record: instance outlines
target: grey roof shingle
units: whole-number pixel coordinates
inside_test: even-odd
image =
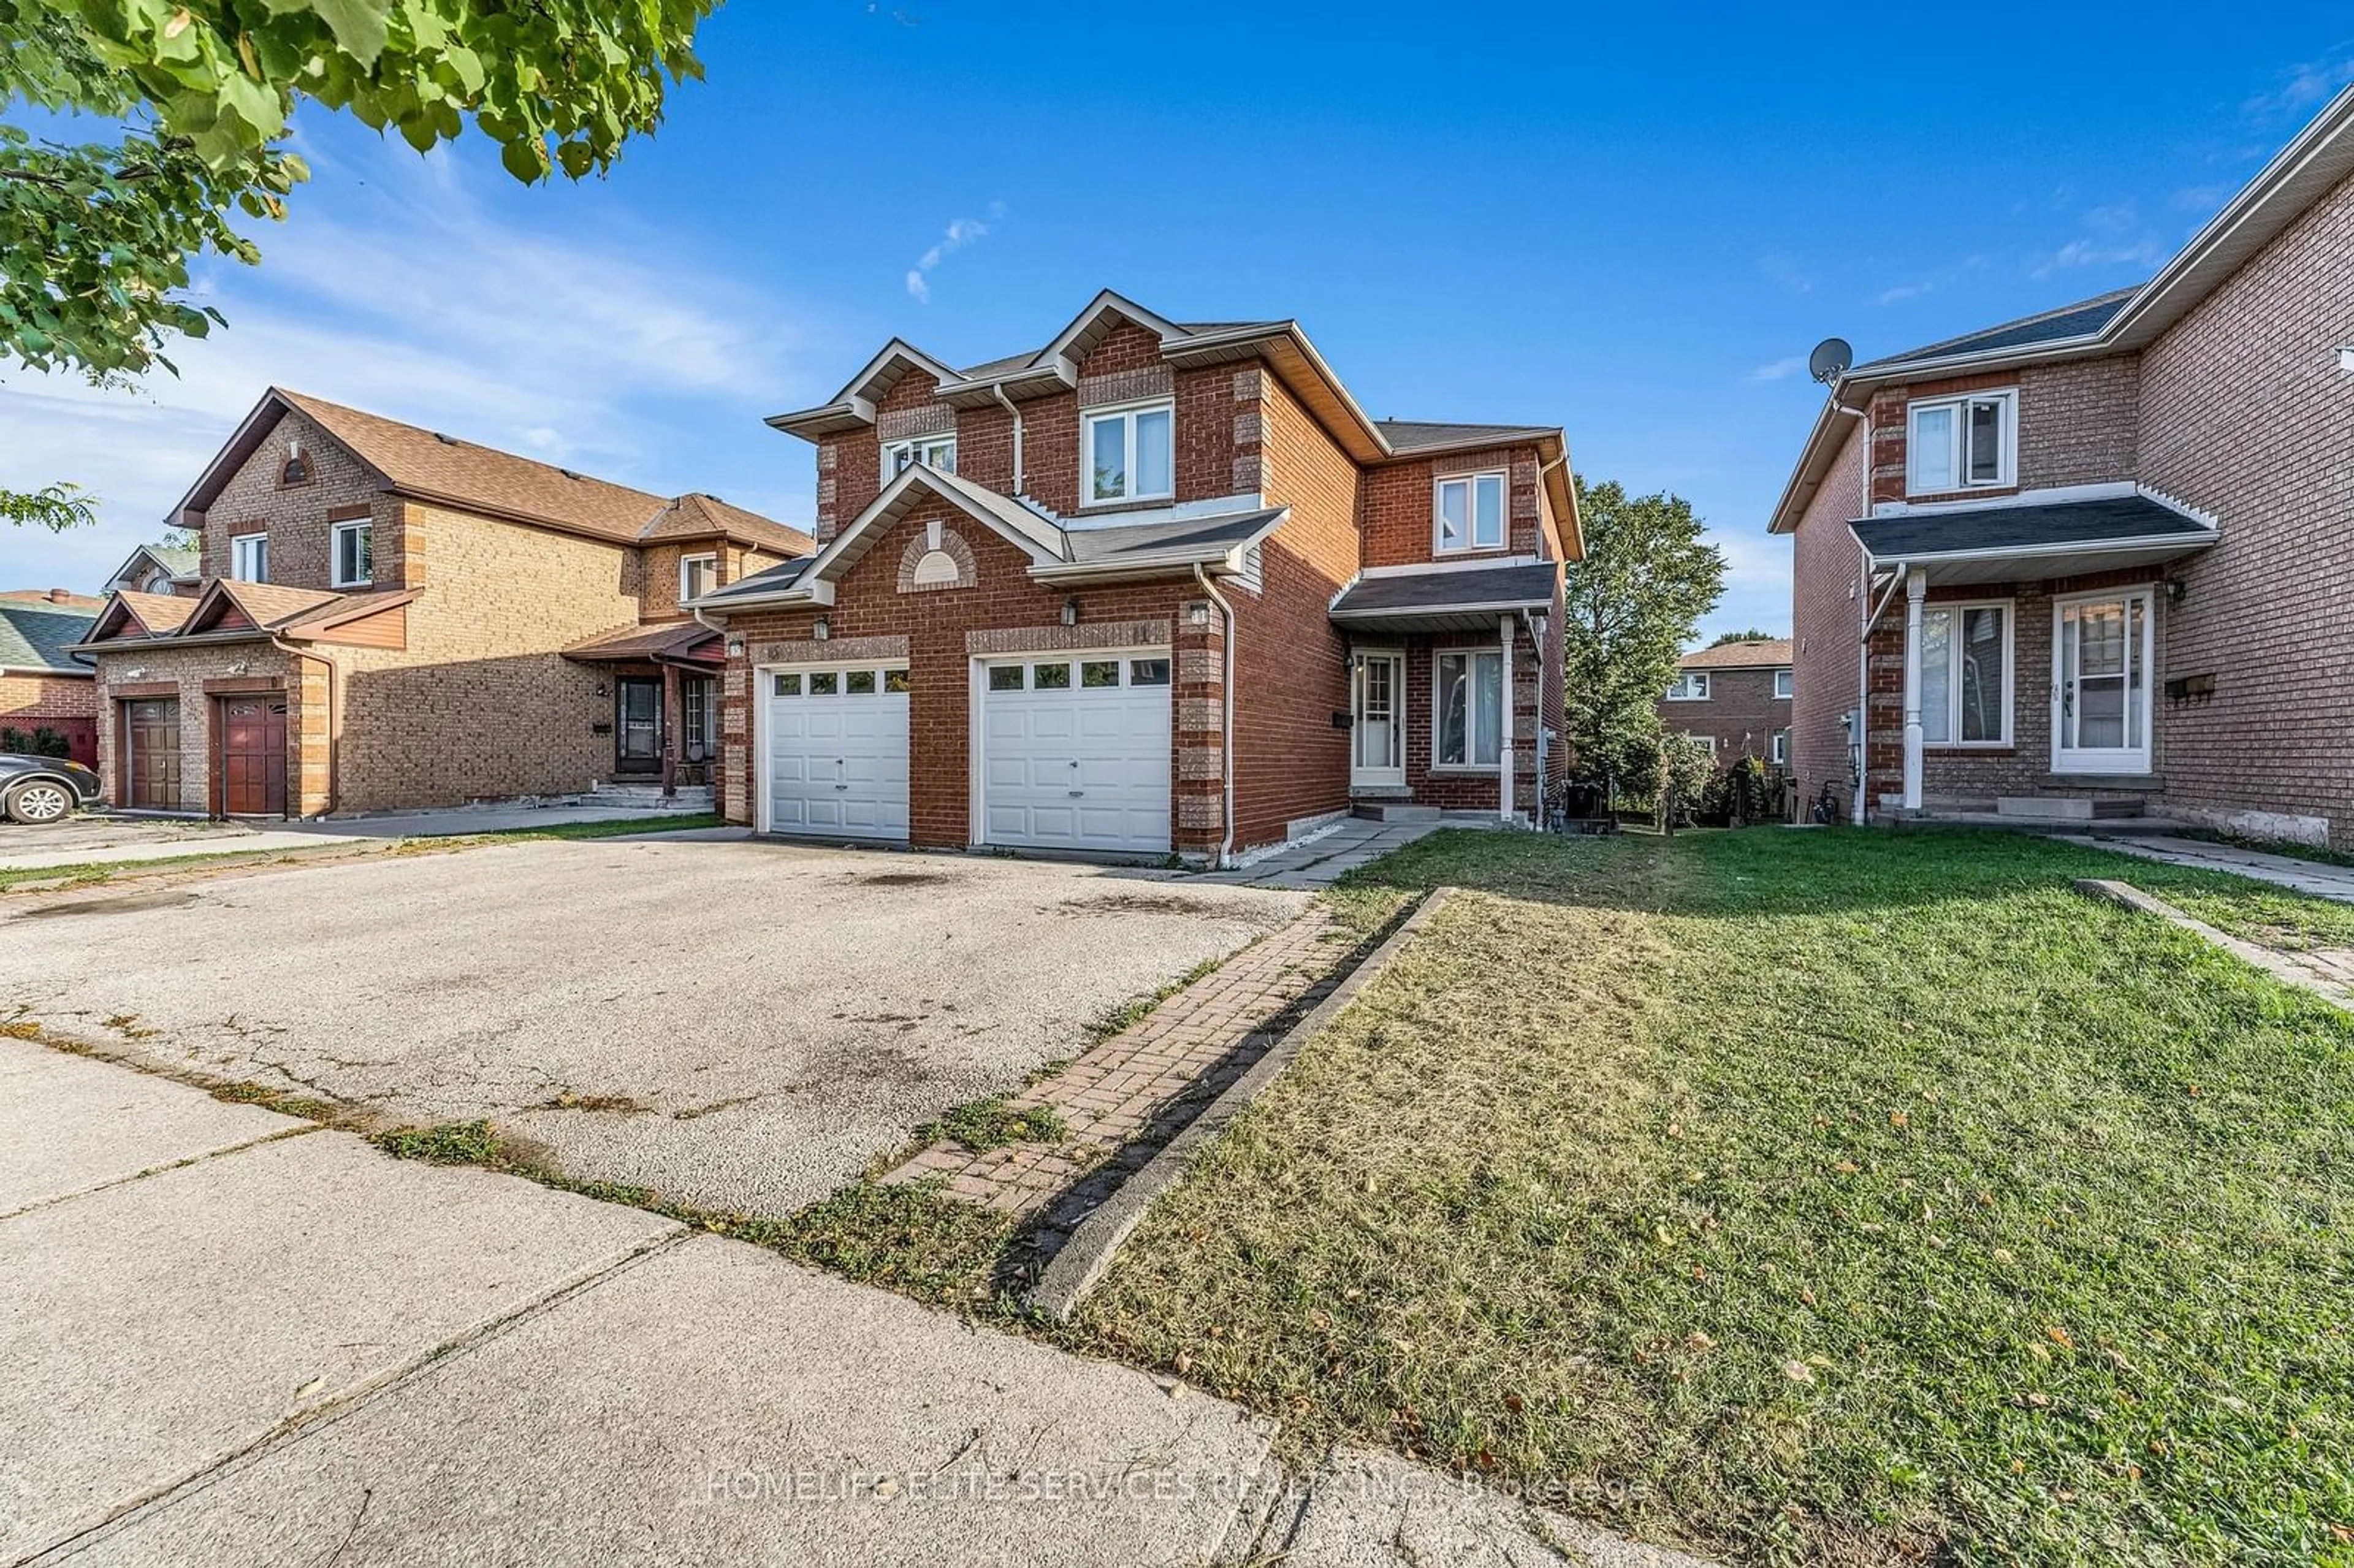
[[[1212,556],[1246,543],[1284,516],[1285,507],[1264,508],[1163,523],[1066,529],[1068,557],[1075,563],[1101,563],[1123,556],[1194,551]]]
[[[704,596],[695,602],[701,605],[723,604],[732,598],[752,597],[793,586],[814,558],[814,556],[798,557],[748,575]]]
[[[1509,567],[1474,567],[1363,577],[1350,586],[1331,609],[1333,616],[1382,612],[1433,611],[1455,609],[1494,609],[1548,608],[1560,567],[1554,562]]]
[[[962,368],[959,373],[968,380],[976,380],[1001,375],[1035,365],[1043,349],[1002,357]],[[1174,323],[1180,331],[1192,335],[1229,332],[1257,326],[1272,330],[1278,323],[1245,321],[1241,322]]]
[[[74,658],[67,650],[84,641],[97,616],[54,604],[0,600],[0,669],[27,669],[89,675],[93,667]]]
[[[1881,358],[1855,367],[1854,373],[1868,373],[1887,366],[1999,350],[2029,347],[2098,333],[2139,291],[2138,285]]]
[[[1991,504],[1946,511],[1850,521],[1850,529],[1877,560],[1895,561],[1974,550],[2015,550],[2051,546],[2109,544],[2130,539],[2203,536],[2214,532],[2200,523],[2142,495],[2029,505]]]
[[[1553,433],[1554,427],[1405,420],[1374,420],[1375,425],[1395,451],[1402,453],[1435,447],[1453,446],[1516,438],[1533,438]]]

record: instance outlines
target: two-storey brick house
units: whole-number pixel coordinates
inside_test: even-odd
[[[1795,765],[1802,797],[1862,775],[1854,813],[1994,813],[2044,821],[2146,814],[2306,842],[2354,843],[2354,683],[2346,679],[2354,500],[2354,90],[2339,96],[2146,284],[1848,369],[1837,378],[1771,521],[1794,541]]]
[[[176,556],[134,555],[80,650],[95,662],[101,778],[117,807],[206,814],[315,816],[579,792],[611,779],[706,781],[715,744],[721,657],[716,632],[694,621],[684,601],[812,548],[806,535],[701,495],[663,498],[322,400],[271,388],[177,506],[171,521],[200,540],[194,583]]]
[[[987,845],[1226,859],[1351,810],[1459,810],[1517,821],[1532,815],[1561,726],[1560,569],[1581,547],[1561,429],[1371,420],[1293,321],[1180,324],[1106,291],[1040,350],[961,368],[894,339],[826,404],[769,421],[816,446],[818,552],[702,598],[695,608],[726,629],[729,659],[723,733],[723,810],[761,830],[965,847]]]
[[[1721,769],[1753,757],[1775,768],[1787,767],[1794,680],[1793,644],[1787,638],[1723,642],[1681,657],[1678,674],[1658,706],[1663,728],[1704,740]]]

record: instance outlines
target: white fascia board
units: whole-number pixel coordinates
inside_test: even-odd
[[[1890,562],[1907,568],[1985,561],[2117,554],[2176,547],[2188,551],[2211,546],[2218,541],[2211,530],[2210,536],[2177,533],[2092,542],[2058,541],[2034,545],[1927,553],[1915,551],[1900,557],[1890,557],[1888,563],[1873,558],[1874,570]]]
[[[1959,512],[1977,512],[2028,506],[2128,498],[2142,493],[2133,482],[2120,481],[2042,488],[1975,499],[1914,503],[1900,500],[1874,503],[1872,519],[1905,516],[1926,516]]]

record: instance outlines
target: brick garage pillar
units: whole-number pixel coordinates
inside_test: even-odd
[[[1204,598],[1180,602],[1174,629],[1173,710],[1175,763],[1172,803],[1172,844],[1178,853],[1191,857],[1215,856],[1225,832],[1225,714],[1224,618],[1216,605]]]

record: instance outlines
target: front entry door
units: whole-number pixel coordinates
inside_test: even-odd
[[[220,698],[221,810],[230,816],[283,816],[286,810],[286,700],[268,695]]]
[[[1403,656],[1395,653],[1369,653],[1359,655],[1352,680],[1352,787],[1404,787],[1405,781],[1403,693],[1405,684]]]
[[[182,807],[180,786],[180,709],[176,698],[131,700],[123,704],[122,723],[126,804],[133,810],[180,810]]]
[[[2151,767],[2151,600],[2147,591],[2134,591],[2065,599],[2055,603],[2052,764],[2054,772],[2147,774]]]
[[[617,682],[616,774],[649,774],[660,771],[662,752],[663,683],[658,679],[626,677]]]

